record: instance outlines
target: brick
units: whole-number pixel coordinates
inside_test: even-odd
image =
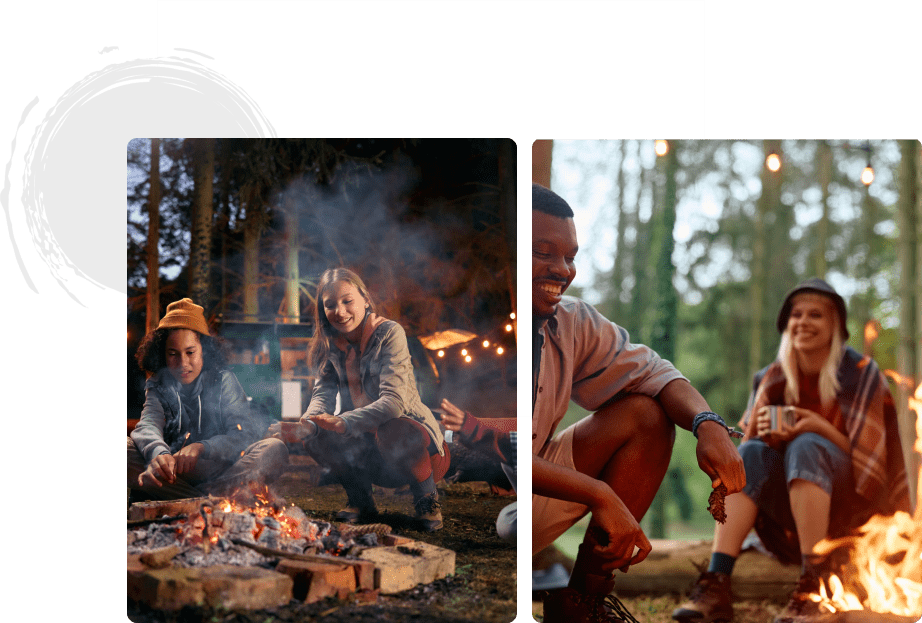
[[[201,503],[209,499],[205,496],[200,498],[187,498],[183,499],[140,502],[132,504],[128,512],[128,520],[134,520],[153,519],[164,516],[175,516],[181,514],[193,515],[199,513]]]
[[[306,603],[311,603],[330,596],[344,597],[356,590],[356,573],[351,566],[344,564],[290,560],[284,559],[277,565],[276,571],[290,576],[293,581],[292,593],[293,597]]]
[[[415,542],[410,538],[391,534],[383,536],[378,540],[382,546],[391,546],[404,545]]]
[[[181,548],[177,546],[168,546],[140,554],[140,561],[146,565],[155,568],[162,568],[170,565],[173,558],[182,552]]]
[[[370,548],[363,551],[360,557],[375,563],[375,586],[383,594],[391,594],[410,589],[419,584],[426,584],[455,573],[455,552],[426,543],[416,541],[400,546]]]
[[[260,609],[286,605],[292,598],[292,579],[287,575],[258,567],[244,567],[225,565],[218,565],[202,568],[189,568],[171,567],[163,569],[138,570],[131,568],[131,560],[129,557],[128,586],[128,598],[159,610],[178,610],[187,605],[218,607],[229,609]]]

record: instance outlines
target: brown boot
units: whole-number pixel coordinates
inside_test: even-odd
[[[568,587],[563,589],[550,591],[544,600],[543,619],[544,623],[637,623],[636,619],[631,615],[620,601],[614,595],[582,593],[572,588]]]
[[[703,572],[699,577],[686,602],[673,611],[672,618],[685,623],[710,623],[716,621],[723,621],[728,622],[733,620],[732,593],[731,579],[728,574],[712,572]]]
[[[812,574],[805,574],[800,577],[785,609],[774,619],[774,623],[791,623],[817,617],[820,613],[818,603],[812,600],[810,596],[819,592],[819,580],[817,576]]]
[[[414,502],[415,514],[415,519],[421,529],[427,532],[433,532],[443,527],[441,511],[441,505],[438,501],[437,493],[433,493],[419,498]]]

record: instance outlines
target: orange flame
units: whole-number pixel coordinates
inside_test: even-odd
[[[834,540],[825,539],[816,545],[814,553],[826,555],[839,548],[847,548],[850,558],[844,578],[833,574],[826,583],[821,582],[819,594],[811,595],[811,599],[818,604],[820,611],[831,613],[844,611],[859,610],[910,617],[922,617],[922,499],[917,499],[915,517],[901,510],[891,517],[875,516],[859,529],[858,535]],[[908,400],[908,407],[916,411],[916,442],[913,450],[922,453],[922,383]],[[886,372],[899,383],[905,383],[906,379],[891,371]],[[922,468],[918,478],[922,489]]]

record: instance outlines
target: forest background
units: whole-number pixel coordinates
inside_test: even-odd
[[[536,141],[533,148],[533,179],[556,190],[574,209],[580,249],[576,259],[577,277],[568,293],[584,298],[630,332],[632,341],[650,345],[679,368],[729,424],[736,424],[745,412],[753,374],[773,360],[780,340],[774,323],[785,293],[804,279],[817,275],[828,280],[847,301],[850,346],[873,357],[886,373],[899,410],[901,435],[913,492],[920,467],[914,451],[916,413],[906,406],[920,379],[920,321],[922,289],[919,270],[922,217],[919,141],[811,140],[610,140],[606,141]],[[653,538],[711,538],[714,524],[706,510],[710,481],[696,466],[694,437],[680,430],[667,477],[642,525]],[[572,540],[566,534],[558,545],[574,554],[581,532],[577,526]],[[562,427],[587,413],[572,403]],[[874,180],[862,182],[870,167]]]

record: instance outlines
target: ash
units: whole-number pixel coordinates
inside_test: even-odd
[[[181,551],[172,560],[172,564],[183,567],[202,567],[223,564],[229,565],[273,567],[278,558],[232,542],[243,541],[263,548],[297,554],[325,554],[354,557],[364,549],[378,545],[375,533],[364,534],[355,539],[344,539],[331,523],[310,521],[300,509],[289,507],[283,511],[282,521],[272,516],[260,516],[247,512],[224,512],[219,510],[186,519],[181,519],[165,524],[153,524],[127,531],[127,550],[129,554],[141,554],[168,547],[178,547]],[[291,531],[293,519],[296,529]]]

